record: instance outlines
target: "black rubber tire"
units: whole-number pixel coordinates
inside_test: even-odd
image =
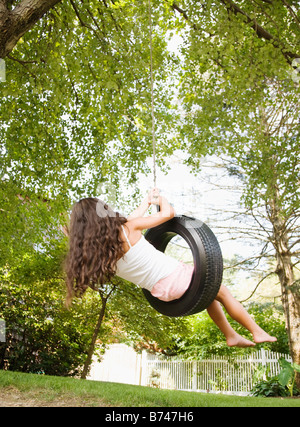
[[[215,299],[221,285],[223,272],[223,262],[221,250],[218,242],[215,236],[209,227],[201,221],[191,217],[183,216],[178,216],[158,226],[146,231],[145,238],[157,249],[164,252],[170,240],[177,234],[181,236],[189,245],[191,249],[194,261],[194,273],[189,287],[181,298],[169,302],[165,302],[153,297],[148,290],[143,289],[143,293],[152,307],[162,314],[171,317],[178,317],[190,315],[200,312],[206,309]]]

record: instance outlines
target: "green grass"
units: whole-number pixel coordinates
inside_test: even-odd
[[[83,380],[43,375],[28,374],[6,371],[0,371],[0,406],[93,406],[116,407],[300,407],[300,399],[296,399],[241,397],[220,394],[188,392],[171,390],[162,390],[146,387],[113,383]]]

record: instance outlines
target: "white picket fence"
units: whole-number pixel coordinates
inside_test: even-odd
[[[261,366],[267,368],[270,375],[277,375],[280,370],[278,359],[283,356],[286,360],[292,361],[288,355],[271,352],[263,349],[245,356],[236,358],[232,361],[225,357],[215,356],[209,359],[189,361],[172,358],[162,358],[144,352],[140,354],[135,353],[133,349],[122,344],[113,344],[106,353],[101,363],[94,362],[88,379],[140,385],[169,389],[198,391],[205,392],[218,392],[234,394],[247,395],[254,385],[258,370]]]
[[[171,359],[163,360],[151,355],[147,355],[147,359],[144,365],[145,372],[144,373],[145,385],[162,388],[182,390],[189,390],[207,392],[222,392],[244,394],[248,394],[254,385],[254,381],[257,376],[258,368],[263,366],[268,369],[268,373],[272,376],[277,375],[280,371],[278,360],[281,356],[291,362],[291,358],[287,355],[272,352],[262,349],[247,356],[235,358],[231,362],[228,358],[219,356],[212,356],[211,358],[198,361],[188,361]]]

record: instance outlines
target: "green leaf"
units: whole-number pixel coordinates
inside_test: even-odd
[[[293,371],[292,364],[285,359],[286,358],[280,357],[278,361],[281,367],[288,370]]]
[[[287,386],[287,385],[290,381],[292,377],[293,373],[293,371],[291,371],[288,369],[284,369],[279,373],[278,378],[279,381],[282,386]]]
[[[300,365],[299,365],[295,363],[292,364],[293,369],[297,372],[300,372]]]

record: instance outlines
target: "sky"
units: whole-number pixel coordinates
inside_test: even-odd
[[[191,173],[191,168],[183,163],[184,154],[176,151],[175,155],[170,157],[169,164],[170,169],[166,174],[157,167],[157,186],[163,194],[174,207],[177,215],[185,215],[195,217],[206,223],[212,230],[218,239],[224,257],[229,258],[233,257],[237,253],[245,257],[249,256],[253,251],[253,247],[248,245],[245,241],[241,242],[231,240],[230,228],[227,233],[225,222],[229,226],[234,225],[234,221],[224,221],[230,216],[229,211],[239,209],[239,202],[241,194],[236,187],[237,184],[234,179],[224,175],[224,170],[213,165],[217,159],[212,162],[209,160],[204,161],[202,171],[196,174]],[[146,195],[148,190],[153,187],[153,173],[146,176],[140,173],[139,178],[139,187],[142,193]],[[149,161],[149,167],[152,168],[152,157]]]
[[[233,211],[237,212],[242,210],[240,199],[242,193],[235,178],[230,176],[222,169],[214,166],[218,159],[204,159],[202,170],[196,175],[192,174],[190,168],[182,162],[185,154],[178,152],[175,156],[171,156],[169,165],[171,170],[166,174],[157,169],[157,186],[164,195],[174,207],[177,215],[184,214],[199,219],[208,225],[215,235],[220,245],[224,261],[224,267],[228,266],[228,260],[232,259],[237,255],[244,260],[260,254],[262,247],[262,241],[248,238],[243,232],[238,240],[231,227],[240,228],[253,226],[246,218],[231,219]],[[239,267],[235,270],[235,274],[232,278],[234,286],[231,290],[238,299],[242,300],[248,298],[251,294],[264,272],[263,263],[261,266],[255,265],[253,271],[247,267],[243,269]],[[177,258],[182,258],[182,262],[189,262],[192,257],[190,250],[182,250],[181,245],[188,246],[186,242],[182,239],[175,241],[168,254]],[[281,295],[278,287],[273,285],[272,292],[267,285],[262,284],[256,294],[266,300],[272,299],[274,295]],[[153,188],[153,173],[147,176],[140,174],[139,179],[139,184],[142,194],[146,195],[148,189]],[[152,157],[149,161],[149,167],[152,168]],[[174,237],[169,244],[166,253],[170,245]]]

